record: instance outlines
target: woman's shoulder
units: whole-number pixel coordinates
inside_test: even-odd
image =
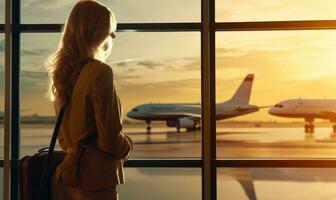
[[[107,64],[96,59],[91,59],[89,64],[87,74],[93,82],[93,84],[102,84],[111,82],[113,79],[113,72],[111,67]]]
[[[98,74],[102,73],[111,72],[112,74],[112,68],[107,64],[99,60],[92,58],[90,61],[90,65],[92,66],[93,70],[95,70]]]

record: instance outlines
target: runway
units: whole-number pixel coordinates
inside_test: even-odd
[[[336,135],[332,131],[330,127],[318,127],[313,135],[304,133],[303,128],[295,126],[296,127],[217,127],[217,156],[221,158],[247,158],[251,157],[264,158],[335,158],[336,154]],[[142,129],[138,126],[125,127],[125,133],[129,135],[134,141],[135,145],[133,156],[134,158],[145,157],[187,157],[196,158],[201,156],[201,131],[187,131],[176,132],[174,128],[158,127],[154,127],[150,133],[147,133],[144,128]]]

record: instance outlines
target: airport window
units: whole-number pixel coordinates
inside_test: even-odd
[[[336,22],[328,20],[335,18],[334,4],[331,0],[322,2],[308,1],[252,1],[247,2],[233,1],[194,0],[158,2],[154,0],[137,1],[133,0],[117,1],[100,0],[115,11],[118,21],[118,37],[108,64],[114,67],[116,81],[125,112],[125,132],[130,134],[136,144],[132,159],[125,162],[127,184],[118,187],[122,199],[138,198],[140,193],[144,199],[168,199],[162,196],[178,199],[252,199],[256,196],[266,200],[274,193],[287,194],[288,198],[299,199],[305,195],[306,188],[327,188],[321,195],[320,190],[311,195],[317,198],[332,198],[334,191],[327,189],[334,181],[331,176],[327,180],[325,174],[333,174],[332,166],[336,168],[334,140],[336,128],[326,120],[298,119],[291,120],[272,112],[272,107],[285,109],[292,106],[301,112],[307,109],[296,104],[286,104],[285,99],[333,98],[334,73],[332,69],[336,43],[334,39]],[[65,18],[76,1],[34,1],[8,0],[13,3],[11,15],[13,26],[11,44],[11,85],[5,85],[11,92],[6,105],[12,104],[9,132],[12,143],[4,145],[10,148],[12,165],[2,173],[10,173],[11,183],[10,190],[0,192],[10,193],[14,200],[18,199],[18,180],[17,161],[22,156],[32,154],[49,143],[53,120],[53,107],[45,96],[47,79],[44,62],[49,54],[56,49]],[[179,119],[146,124],[146,120],[135,120],[127,116],[128,111],[142,112],[144,102],[149,106],[144,108],[156,113],[176,114],[170,102],[178,104],[193,103],[182,108],[183,112]],[[4,70],[2,57],[4,53],[4,34],[0,34],[0,111],[4,106]],[[325,104],[312,103],[311,109],[326,108]],[[0,15],[0,32],[4,32],[4,17]],[[161,197],[146,191],[160,191]],[[0,0],[0,9],[4,9],[4,1]],[[1,158],[3,148],[0,142]],[[0,166],[5,166],[2,159]]]
[[[55,113],[52,103],[48,98],[47,94],[48,86],[48,76],[45,63],[48,57],[57,47],[60,36],[58,33],[51,33],[47,34],[43,33],[23,33],[21,36],[20,83],[20,108],[21,106],[20,117],[21,144],[20,153],[21,157],[34,154],[36,150],[45,147],[49,144],[51,135],[53,130],[53,126],[55,121],[53,117]],[[33,140],[32,138],[37,138]]]
[[[182,1],[176,0],[170,1],[142,0],[141,2],[134,0],[113,1],[107,0],[100,0],[99,2],[109,5],[117,17],[118,23],[140,23],[167,22],[200,22],[201,18],[201,5],[199,0],[188,0]],[[63,23],[72,7],[77,2],[76,0],[62,1],[38,1],[26,0],[21,2],[21,9],[22,15],[21,19],[22,23],[34,24],[41,23]]]
[[[200,34],[196,32],[162,32],[158,33],[146,32],[137,33],[131,32],[120,32],[114,44],[114,48],[111,56],[107,63],[113,68],[117,90],[123,103],[124,119],[124,127],[123,131],[132,137],[135,145],[132,158],[141,158],[150,157],[161,158],[168,157],[172,158],[177,157],[197,158],[201,157],[201,143],[200,130],[193,136],[183,130],[177,134],[175,126],[165,129],[167,122],[150,122],[151,130],[147,131],[146,120],[140,120],[144,117],[149,117],[150,113],[174,112],[174,105],[165,106],[164,102],[168,103],[172,102],[177,103],[191,102],[196,104],[200,102]],[[21,113],[21,157],[32,154],[38,149],[47,145],[52,134],[54,109],[52,104],[48,99],[46,95],[48,80],[45,63],[47,58],[56,48],[60,37],[59,33],[22,33],[21,38],[21,71],[20,75]],[[145,109],[132,115],[131,110],[139,111],[136,107],[143,104],[147,104],[157,109],[148,113]],[[161,147],[171,149],[165,153],[155,149]],[[30,140],[33,135],[39,136],[39,140]]]
[[[217,103],[219,107],[223,106],[223,109],[218,110],[218,115],[225,119],[225,113],[230,112],[230,105],[234,118],[217,121],[217,157],[254,157],[283,158],[334,158],[336,149],[329,145],[334,140],[333,123],[320,118],[310,119],[308,115],[312,115],[316,112],[332,112],[323,103],[329,104],[329,100],[334,97],[334,89],[336,82],[334,78],[335,74],[333,69],[334,57],[336,50],[335,31],[326,30],[320,31],[265,31],[243,32],[220,32],[216,34],[216,70],[217,80],[216,87]],[[244,77],[253,74],[253,79],[249,80]],[[305,131],[307,123],[311,127],[309,131]],[[332,116],[325,114],[326,119],[332,119]],[[321,103],[317,104],[315,100],[309,99],[320,99]],[[303,110],[312,114],[303,114]],[[255,105],[261,109],[254,109]],[[279,148],[289,151],[277,150]],[[323,150],[328,147],[328,151]]]
[[[237,22],[268,21],[278,21],[301,20],[331,20],[335,19],[336,15],[333,9],[336,5],[335,1],[331,0],[325,0],[320,2],[313,0],[298,0],[294,1],[288,0],[277,1],[261,0],[242,1],[228,0],[216,0],[216,22]]]

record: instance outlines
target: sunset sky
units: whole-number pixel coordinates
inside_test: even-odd
[[[255,73],[255,79],[251,103],[262,106],[274,104],[281,100],[289,98],[335,98],[336,76],[336,31],[269,31],[265,32],[217,32],[216,37],[217,52],[216,69],[217,76],[216,80],[217,102],[225,101],[231,96],[247,73]],[[117,87],[122,101],[125,113],[133,107],[139,104],[151,102],[200,102],[200,32],[165,32],[157,33],[135,32],[119,32],[114,43],[114,48],[108,62],[112,67],[115,73]],[[216,21],[245,21],[335,19],[336,15],[335,9],[336,2],[332,0],[317,1],[313,0],[286,0],[280,1],[258,0],[217,0]],[[45,97],[47,75],[45,70],[44,63],[48,55],[57,48],[60,34],[30,34],[24,33],[21,40],[22,47],[21,52],[21,103],[24,115],[35,113],[43,115],[53,115],[53,110],[50,103]],[[125,0],[109,1],[105,0],[100,2],[107,3],[115,13],[119,22],[200,22],[200,0],[171,1],[145,0],[140,1],[132,0]],[[22,23],[63,23],[68,12],[76,1],[62,0],[23,0],[22,5]],[[281,118],[273,117],[264,110],[257,113],[237,118],[237,120],[281,120]],[[1,70],[1,85],[0,91],[3,95],[3,60],[0,60]],[[4,46],[3,33],[0,37],[0,55],[3,56]]]

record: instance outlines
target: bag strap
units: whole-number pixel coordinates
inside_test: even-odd
[[[62,121],[67,105],[69,102],[71,98],[72,94],[72,92],[80,75],[82,70],[87,63],[88,61],[82,66],[77,78],[74,83],[71,89],[70,90],[70,94],[69,98],[61,108],[58,115],[55,125],[52,137],[48,150],[48,155],[47,164],[51,165],[50,164],[50,163],[57,139],[61,125]]]
[[[54,150],[57,139],[60,129],[62,121],[67,105],[69,102],[71,98],[72,94],[72,92],[81,73],[84,66],[88,63],[90,59],[89,60],[85,62],[85,63],[81,68],[77,78],[74,83],[71,89],[70,90],[70,94],[69,98],[61,108],[58,114],[53,133],[48,150],[47,160],[46,160],[44,165],[43,170],[40,181],[39,190],[39,194],[42,194],[43,192],[43,188],[45,189],[47,182],[48,184],[48,180],[50,173],[50,168]]]

